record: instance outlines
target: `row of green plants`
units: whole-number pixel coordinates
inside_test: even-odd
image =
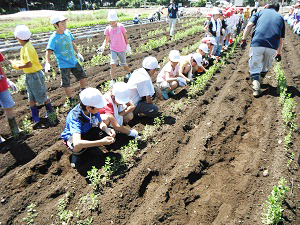
[[[30,20],[26,21],[19,19],[17,19],[11,22],[0,23],[0,28],[2,31],[0,35],[0,38],[4,38],[13,37],[14,28],[18,25],[21,24],[28,26],[32,34],[36,34],[38,33],[45,32],[54,31],[54,28],[52,24],[50,24],[50,18],[37,18]],[[108,24],[107,17],[107,10],[99,10],[92,13],[86,14],[72,14],[71,11],[65,16],[68,17],[67,27],[70,29],[83,27],[96,25],[103,24]],[[126,13],[118,13],[119,20],[120,22],[125,21],[131,21],[134,16]],[[140,18],[145,18],[148,16],[144,13]]]
[[[277,63],[274,67],[274,71],[276,76],[277,84],[277,88],[279,95],[279,99],[278,103],[282,108],[281,114],[283,119],[284,125],[284,131],[285,135],[284,140],[284,147],[288,156],[288,161],[287,165],[289,169],[295,157],[295,152],[290,150],[293,134],[297,129],[297,123],[296,125],[297,116],[295,111],[296,105],[297,105],[295,101],[287,91],[287,82],[284,71],[281,67],[281,63]],[[282,178],[279,182],[279,186],[274,186],[270,196],[268,196],[268,200],[263,204],[262,223],[265,224],[277,224],[282,221],[283,213],[283,203],[289,190],[286,179]]]

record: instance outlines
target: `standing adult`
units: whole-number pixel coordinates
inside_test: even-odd
[[[178,7],[179,6],[175,5],[174,0],[171,0],[170,3],[170,5],[168,7],[168,12],[166,20],[169,24],[170,30],[170,36],[173,36],[174,34],[175,29],[175,25],[178,18],[178,22],[180,22],[180,17],[178,13]]]
[[[251,16],[255,13],[257,12],[259,5],[259,1],[257,0],[255,2],[255,6],[253,10],[251,12]]]
[[[272,64],[275,57],[277,61],[281,61],[281,51],[283,43],[283,39],[285,36],[285,27],[284,20],[278,12],[280,7],[278,3],[271,3],[268,9],[261,10],[261,11],[253,15],[247,25],[243,35],[241,47],[245,50],[246,44],[246,39],[250,32],[253,26],[256,26],[254,32],[253,37],[251,42],[249,56],[250,56],[249,65],[249,69],[252,81],[253,89],[253,96],[258,97],[262,94],[261,89],[261,75],[263,76],[267,73],[269,68]]]

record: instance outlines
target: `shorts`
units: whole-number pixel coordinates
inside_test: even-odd
[[[162,91],[163,90],[170,88],[170,86],[169,82],[165,81],[160,81],[162,82],[157,82],[158,89],[159,87]]]
[[[134,111],[133,109],[133,114],[135,115],[144,114],[146,116],[151,117],[155,117],[159,116],[158,108],[159,107],[153,104],[150,104],[144,101],[140,101],[135,107]]]
[[[128,65],[126,63],[126,51],[122,52],[117,52],[111,51],[111,59],[110,63],[111,65],[113,64],[117,64],[117,57],[119,57],[120,61],[120,66],[124,66]]]
[[[60,68],[61,74],[62,83],[61,84],[62,87],[70,87],[70,81],[71,79],[70,74],[71,71],[73,75],[74,75],[77,81],[79,81],[85,78],[87,78],[87,76],[81,65],[77,62],[77,63],[74,68]]]
[[[13,108],[15,104],[14,100],[13,100],[11,95],[9,91],[10,90],[5,90],[7,91],[0,92],[0,103],[1,107],[5,109],[8,108]]]
[[[34,73],[28,74],[26,74],[26,78],[25,80],[28,98],[29,101],[36,101],[40,104],[44,104],[47,100],[46,90],[45,77],[44,73],[41,70]]]

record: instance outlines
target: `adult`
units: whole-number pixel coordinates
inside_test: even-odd
[[[156,117],[159,115],[158,108],[152,101],[152,97],[155,93],[154,85],[153,87],[151,76],[155,74],[157,68],[161,68],[160,67],[156,58],[151,56],[144,59],[142,64],[142,68],[135,70],[130,77],[128,81],[129,91],[129,98],[133,103],[135,107],[133,111],[134,116],[141,116]]]
[[[107,127],[105,123],[102,120],[99,112],[100,108],[104,107],[104,103],[105,101],[100,91],[95,88],[85,88],[80,94],[80,103],[75,106],[68,114],[66,121],[66,127],[62,133],[61,132],[61,137],[66,145],[68,146],[72,153],[71,167],[77,167],[80,154],[87,150],[88,148],[95,147],[112,144],[115,140],[115,131],[112,129]],[[102,133],[105,132],[106,134]]]
[[[246,44],[246,39],[250,32],[253,26],[255,26],[249,54],[250,58],[249,63],[249,69],[252,81],[253,89],[253,96],[258,97],[262,94],[261,89],[261,77],[267,73],[269,68],[272,64],[275,57],[277,61],[281,61],[281,51],[283,43],[283,39],[285,36],[285,25],[284,20],[278,12],[280,7],[278,3],[271,3],[268,9],[261,10],[261,11],[253,15],[250,20],[246,27],[243,35],[241,47],[245,50]]]
[[[178,7],[179,6],[175,5],[174,0],[171,0],[170,5],[168,7],[168,11],[166,20],[169,24],[170,30],[170,36],[173,36],[175,31],[175,27],[177,19],[178,19],[178,22],[180,22],[180,17],[178,11]]]
[[[259,5],[259,1],[257,0],[255,2],[255,6],[253,10],[251,12],[251,16],[255,13],[257,12]]]
[[[156,10],[158,20],[160,21],[161,17],[161,14],[163,14],[162,9],[165,7],[161,6],[157,9],[157,12]]]
[[[133,23],[136,24],[141,23],[141,22],[140,18],[141,14],[136,14],[133,18]]]

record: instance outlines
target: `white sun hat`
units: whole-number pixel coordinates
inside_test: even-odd
[[[115,10],[110,10],[108,13],[108,18],[107,16],[108,21],[117,21],[118,19],[118,18],[117,14]]]
[[[204,53],[208,53],[209,52],[208,47],[206,44],[199,44],[201,45],[197,48],[203,51]]]
[[[202,55],[199,53],[194,53],[192,56],[193,58],[196,62],[198,66],[201,66],[202,64]]]
[[[16,39],[17,38],[18,38],[22,40],[26,40],[30,39],[31,35],[31,33],[28,27],[24,25],[18,25],[15,29],[14,34]]]
[[[55,24],[61,21],[63,21],[69,19],[64,16],[65,15],[59,14],[55,14],[51,16],[50,20],[51,24]]]
[[[221,14],[218,8],[214,8],[211,13],[211,14],[216,15],[217,14]]]
[[[89,106],[97,108],[103,108],[105,105],[105,101],[101,93],[98,89],[89,87],[85,89],[79,94],[81,102],[86,106]]]
[[[148,57],[147,57],[144,59],[142,64],[143,68],[152,70],[157,68],[161,68],[160,67],[156,58],[151,56],[150,56]]]
[[[129,88],[127,84],[123,82],[116,82],[113,86],[112,93],[115,97],[115,101],[119,104],[124,104],[129,102],[130,101],[129,94]]]
[[[209,41],[210,39],[211,44],[216,45],[217,45],[217,43],[214,37],[208,37]]]
[[[171,50],[170,54],[169,55],[169,59],[173,62],[179,62],[180,60],[180,54],[178,50]]]

